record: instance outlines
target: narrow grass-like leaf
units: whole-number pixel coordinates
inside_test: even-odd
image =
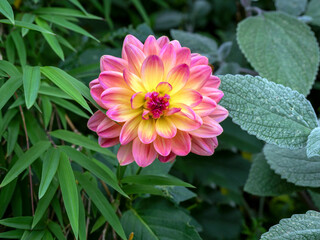
[[[58,88],[51,86],[43,84],[40,85],[39,93],[44,95],[57,97],[60,98],[69,99],[73,99],[70,96]]]
[[[48,66],[50,67],[41,67],[41,72],[54,83],[62,90],[65,92],[82,106],[91,113],[93,113],[92,112],[86,101],[84,99],[72,82],[73,81],[71,76],[62,70],[58,68]]]
[[[43,235],[43,240],[54,240],[54,239],[51,233],[47,230],[46,229],[44,236]]]
[[[0,60],[0,70],[4,71],[6,73],[10,76],[12,77],[13,76],[21,76],[21,74],[17,68],[11,63],[7,61],[3,60]]]
[[[73,132],[68,131],[64,130],[57,130],[50,133],[51,137],[52,136],[71,143],[82,146],[91,150],[104,154],[113,159],[116,159],[116,155],[111,151],[109,149],[103,148],[95,141],[88,138],[89,137],[82,136]]]
[[[27,236],[24,239],[22,236],[21,240],[41,240],[45,233],[45,231],[32,231],[30,232],[29,232]]]
[[[15,24],[14,15],[13,11],[11,6],[7,0],[1,0],[0,3],[0,11],[5,17],[9,19],[12,24]]]
[[[25,45],[23,40],[20,34],[21,33],[17,31],[13,31],[11,34],[13,40],[18,54],[20,60],[21,66],[25,66],[26,64],[27,55]]]
[[[165,176],[153,175],[131,175],[133,176],[128,176],[122,179],[121,182],[124,183],[144,184],[147,185],[166,185],[181,186],[194,188],[194,186],[179,179],[169,175]]]
[[[59,164],[60,152],[59,150],[51,147],[46,153],[43,159],[42,172],[42,174],[39,189],[39,199],[41,199],[46,192],[57,170]]]
[[[7,155],[10,155],[12,152],[16,143],[17,143],[17,139],[18,139],[20,123],[18,119],[14,119],[9,123],[8,128],[8,132],[7,149]],[[1,207],[1,203],[0,205]]]
[[[62,49],[56,36],[51,34],[43,33],[42,34],[43,36],[49,45],[52,49],[60,58],[60,59],[64,61],[64,54]],[[47,22],[39,18],[36,18],[36,24],[41,27],[51,32],[53,32],[49,25],[48,26]]]
[[[49,230],[53,233],[58,240],[65,240],[65,237],[60,226],[56,223],[52,221],[50,221],[48,225]]]
[[[55,33],[50,32],[45,29],[34,24],[22,21],[17,21],[16,19],[14,26],[25,28],[32,30],[39,31],[39,32],[43,32],[51,34],[55,35],[53,34]],[[9,20],[3,19],[2,20],[1,18],[0,23],[8,24],[12,25],[12,24]]]
[[[133,194],[150,194],[154,195],[163,196],[163,192],[161,189],[157,188],[154,186],[138,184],[133,184],[135,185],[128,185],[124,187],[123,188],[123,189],[128,195]]]
[[[53,23],[62,27],[70,30],[81,34],[85,36],[89,37],[97,41],[97,42],[101,42],[85,30],[77,25],[67,20],[66,18],[58,16],[42,15],[41,14],[41,18],[43,18],[43,19]]]
[[[54,181],[52,181],[43,197],[39,200],[34,216],[32,224],[32,228],[34,228],[42,218],[44,214],[47,210],[58,188],[58,183],[55,179]]]
[[[0,219],[2,218],[11,200],[16,187],[17,179],[16,179],[9,184],[1,189],[0,194]]]
[[[41,98],[42,102],[41,100],[43,112],[44,122],[45,129],[47,128],[51,118],[52,112],[52,105],[49,99],[50,98],[46,96],[42,96]]]
[[[70,17],[83,18],[99,20],[102,20],[102,18],[91,14],[85,14],[80,11],[75,9],[65,8],[47,7],[45,8],[40,8],[35,11],[36,14],[45,15],[52,15]]]
[[[79,205],[79,240],[85,240],[87,239],[86,234],[86,220],[85,211],[83,203],[81,196],[81,194],[80,190],[81,190],[80,186],[78,187],[79,191],[78,193]]]
[[[75,105],[70,102],[60,98],[52,97],[51,96],[50,100],[63,108],[72,112],[82,117],[89,119],[89,116],[79,108]]]
[[[112,206],[106,198],[101,192],[96,185],[91,182],[89,177],[83,174],[77,173],[76,172],[76,177],[80,184],[86,192],[101,213],[109,223],[112,227],[119,235],[122,239],[126,240],[127,239],[118,217],[114,211],[113,207]]]
[[[108,0],[103,0],[104,16],[106,21],[110,28],[111,29],[113,29],[114,28],[112,20],[110,16],[111,8],[111,4],[112,2]]]
[[[62,213],[62,210],[60,204],[60,199],[59,201],[58,196],[55,195],[52,200],[51,205],[56,215],[61,227],[65,226],[64,225],[63,217]]]
[[[19,111],[16,109],[11,109],[7,111],[2,120],[1,122],[0,120],[0,140],[4,132],[8,126],[8,125],[12,119],[16,114]]]
[[[60,161],[58,169],[58,176],[63,199],[65,208],[70,222],[71,227],[76,238],[77,240],[78,238],[79,226],[79,210],[78,193],[74,176],[72,168],[67,155],[66,154],[62,152],[61,154]]]
[[[58,40],[60,43],[74,52],[78,51],[66,40],[66,39],[59,35],[56,36]]]
[[[5,42],[6,54],[9,61],[10,62],[14,64],[15,60],[15,49],[13,40],[11,36],[12,35],[8,35],[8,36]]]
[[[150,20],[147,13],[146,12],[146,11],[143,6],[140,0],[133,0],[131,1],[140,14],[144,21],[149,25],[150,25]]]
[[[256,135],[256,137],[269,143],[288,148],[294,149],[301,148],[306,146],[308,136],[313,129],[319,125],[313,108],[309,101],[301,94],[289,88],[260,77],[237,75],[229,75],[221,76],[221,88],[224,93],[224,97],[221,101],[221,105],[228,109],[233,121],[239,125],[250,134]]]
[[[22,155],[8,172],[0,185],[0,187],[4,187],[5,186],[13,180],[24,170],[30,165],[48,149],[51,144],[49,141],[39,141],[26,152]]]
[[[82,153],[73,148],[72,148],[68,146],[60,146],[59,149],[60,149],[64,152],[74,161],[89,171],[97,177],[102,180],[113,188],[121,194],[127,197],[127,196],[124,192],[119,186],[115,174],[106,166],[100,162],[94,159],[91,159]]]
[[[34,219],[30,216],[24,216],[22,217],[15,217],[3,219],[0,220],[0,225],[4,225],[5,226],[14,228],[21,229],[31,230],[32,219]]]
[[[33,105],[34,104],[38,94],[38,92],[40,85],[40,78],[41,76],[40,71],[40,67],[36,66],[37,67],[25,66],[23,72],[23,82],[25,99],[26,105],[29,110]]]
[[[35,19],[35,15],[33,14],[28,13],[24,13],[21,20],[23,21],[21,22],[26,22],[32,24]],[[22,37],[26,36],[29,31],[29,29],[27,28],[22,28],[21,31]]]
[[[0,91],[0,111],[3,107],[15,92],[22,84],[22,80],[21,76],[14,76],[9,79],[1,86]]]
[[[4,232],[1,232],[0,235],[0,239],[21,239],[22,236],[24,232],[24,230],[16,229],[17,230],[12,230]]]
[[[69,0],[69,2],[70,2],[80,9],[86,16],[88,13],[81,4],[78,0]]]

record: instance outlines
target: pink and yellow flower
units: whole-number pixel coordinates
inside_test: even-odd
[[[149,36],[144,44],[132,35],[128,35],[124,40],[121,58],[106,55],[101,57],[101,72],[98,79],[93,80],[90,84],[91,94],[95,101],[103,108],[107,110],[106,114],[98,110],[90,119],[87,126],[92,130],[98,133],[99,143],[102,147],[110,147],[121,143],[117,156],[120,165],[126,165],[135,161],[139,166],[144,167],[148,166],[157,158],[162,162],[173,161],[177,155],[184,156],[191,152],[200,155],[208,156],[213,154],[215,149],[218,145],[217,136],[221,134],[223,130],[219,123],[227,117],[228,111],[217,104],[223,96],[223,92],[218,89],[221,80],[213,74],[207,58],[196,53],[191,53],[190,48],[182,47],[177,40],[170,41],[164,36],[157,39],[153,36]]]

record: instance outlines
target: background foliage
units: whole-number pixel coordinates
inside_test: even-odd
[[[13,239],[209,239],[320,239],[319,213],[320,201],[320,129],[318,123],[320,83],[316,78],[319,64],[320,0],[277,0],[273,1],[227,0],[151,0],[89,0],[85,1],[1,0],[0,5],[0,136],[0,238]],[[126,167],[119,167],[115,155],[117,148],[103,149],[98,144],[95,135],[87,129],[86,123],[96,106],[89,93],[88,82],[99,75],[99,57],[105,54],[120,56],[123,38],[131,33],[143,41],[151,34],[172,36],[193,51],[207,56],[222,81],[221,87],[225,94],[221,104],[230,111],[230,118],[223,122],[224,133],[219,137],[219,146],[214,155],[209,157],[190,155],[179,159],[173,164],[164,164],[157,161],[147,168],[140,169],[134,163]]]

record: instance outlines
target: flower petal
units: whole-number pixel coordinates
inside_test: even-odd
[[[105,89],[114,87],[118,87],[127,88],[127,86],[123,78],[123,74],[122,72],[110,71],[103,71],[99,76],[99,82],[101,86]]]
[[[191,152],[192,152],[198,155],[205,156],[211,156],[214,152],[215,148],[218,146],[217,142],[217,138],[201,138],[192,136],[192,141]]]
[[[140,76],[140,72],[141,68],[143,62],[146,57],[144,53],[139,48],[134,45],[130,44],[126,44],[128,45],[125,45],[125,50],[128,60],[128,66],[129,70],[135,74],[135,75]]]
[[[97,85],[92,86],[90,90],[90,93],[92,97],[97,103],[97,104],[103,108],[105,108],[105,105],[102,103],[101,98],[101,94],[102,94],[104,90],[101,86],[100,84],[95,84]]]
[[[169,108],[165,113],[165,116],[169,116],[176,113],[181,111],[181,108],[173,107]]]
[[[175,66],[176,62],[176,52],[174,46],[170,43],[166,44],[161,50],[159,55],[163,62],[164,66],[164,76],[167,76],[168,72]]]
[[[169,119],[171,118],[164,117],[162,117],[158,119],[157,118],[155,126],[157,134],[164,138],[172,138],[176,135],[177,131],[177,129],[173,122]]]
[[[131,100],[131,105],[132,109],[137,109],[144,105],[145,101],[145,94],[141,93],[143,92],[139,92],[132,95],[130,102]]]
[[[106,148],[114,146],[118,144],[119,144],[119,139],[118,137],[114,138],[107,138],[99,137],[98,140],[99,145],[102,147]]]
[[[186,132],[182,131],[178,131],[176,135],[172,140],[172,152],[180,156],[186,156],[191,150],[191,139],[190,135]]]
[[[141,72],[141,78],[144,86],[147,91],[150,92],[154,91],[154,90],[160,81],[161,83],[163,80],[164,69],[162,61],[159,56],[154,55],[150,55],[152,56],[147,57],[143,63],[142,65]]]
[[[117,158],[121,166],[127,165],[133,162],[134,160],[134,158],[132,152],[132,142],[129,143],[125,145],[122,145],[120,146],[117,154]]]
[[[157,41],[154,36],[150,35],[149,35],[145,42],[143,47],[143,51],[146,56],[153,55],[158,55],[160,51],[160,48]]]
[[[176,56],[176,65],[184,64],[188,64],[186,65],[190,66],[191,58],[191,53],[190,49],[186,47],[183,47],[178,50],[177,49]]]
[[[124,59],[108,55],[103,55],[100,59],[100,68],[101,72],[106,71],[114,71],[121,72],[122,74],[123,69],[125,69],[128,65],[127,61]]]
[[[213,113],[213,112],[217,106],[217,103],[209,97],[203,96],[202,102],[200,104],[193,108],[193,109],[199,116],[204,117],[209,115]]]
[[[104,105],[108,108],[110,108],[116,105],[122,104],[123,105],[128,105],[130,102],[131,97],[133,94],[134,93],[130,90],[125,88],[116,87],[112,87],[114,88],[109,88],[103,91],[103,92],[101,95],[101,100]]]
[[[221,99],[224,95],[224,94],[221,90],[213,88],[203,88],[203,91],[206,91],[206,96],[210,97],[212,99],[217,103],[219,103]]]
[[[179,41],[175,40],[169,42],[174,46],[174,47],[176,51],[180,49],[181,49],[181,43],[180,45]]]
[[[105,114],[99,110],[95,112],[90,118],[87,124],[88,128],[92,131],[96,131],[97,129],[97,128],[102,121],[106,118],[107,118],[106,114]]]
[[[105,118],[99,125],[97,128],[97,132],[98,136],[105,138],[112,138],[119,137],[121,129],[121,125],[120,125],[116,123],[110,119],[109,118]]]
[[[141,114],[141,110],[137,109],[137,110],[132,109],[130,105],[128,104],[124,106],[122,105],[117,105],[110,108],[107,112],[107,116],[114,121],[119,122],[125,122]]]
[[[141,121],[138,128],[138,136],[141,142],[145,144],[148,144],[153,142],[157,136],[155,128],[155,121],[153,118],[149,118],[149,119]]]
[[[159,155],[158,157],[159,161],[164,163],[169,162],[173,162],[175,160],[176,156],[176,153],[175,155],[172,151],[168,156],[163,156]]]
[[[190,76],[188,81],[186,85],[187,88],[195,89],[197,90],[201,88],[206,82],[209,79],[212,72],[212,70],[210,66],[206,65],[200,65],[190,68]]]
[[[210,117],[218,123],[219,123],[224,120],[228,117],[228,110],[227,110],[223,107],[219,105],[217,105],[217,106],[211,114]]]
[[[90,88],[94,86],[95,85],[100,84],[98,79],[96,79],[92,80],[89,84],[89,86]]]
[[[154,148],[153,144],[145,144],[140,141],[139,138],[136,138],[135,140],[134,138],[132,150],[135,161],[140,167],[145,167],[149,165],[154,161],[157,156],[157,153],[155,149]]]
[[[196,114],[197,118],[195,119],[190,118],[180,112],[179,112],[169,116],[169,117],[178,129],[184,131],[191,131],[200,128],[200,127],[202,123],[201,118],[197,115]]]
[[[120,143],[124,145],[130,142],[138,136],[138,128],[141,121],[140,115],[126,122],[123,126],[120,133]]]
[[[192,136],[194,136],[202,138],[212,138],[217,136],[221,134],[223,131],[222,127],[215,121],[209,117],[204,117],[203,119],[203,123],[200,128],[197,129],[189,132]]]
[[[168,73],[167,80],[171,85],[173,89],[172,90],[171,95],[172,95],[182,89],[186,84],[188,80],[189,76],[189,68],[186,64],[182,64],[175,67]]]
[[[146,91],[142,83],[142,81],[138,76],[131,72],[127,69],[125,69],[123,73],[124,80],[129,87],[135,92],[144,92]]]
[[[219,88],[219,87],[221,83],[221,81],[217,76],[211,75],[207,81],[205,82],[204,87],[215,88]]]
[[[137,48],[141,50],[143,49],[143,45],[137,38],[132,35],[127,35],[124,40],[123,44],[122,53],[122,57],[123,59],[128,60],[127,55],[125,50],[125,46],[128,44],[132,44],[137,47]]]
[[[168,43],[169,43],[170,40],[169,39],[167,36],[161,36],[161,37],[157,39],[157,42],[160,48],[162,48]]]
[[[160,155],[164,156],[168,156],[170,154],[171,150],[172,140],[170,139],[160,137],[162,136],[157,136],[153,143],[155,149]]]
[[[170,92],[172,89],[172,87],[170,83],[166,82],[161,82],[157,85],[156,90],[157,92],[161,94],[165,94]]]
[[[207,65],[209,64],[208,59],[207,57],[199,55],[195,56],[191,56],[191,60],[190,67],[192,67],[198,65]]]
[[[197,91],[192,89],[187,89],[185,88],[183,89],[177,93],[171,96],[170,103],[174,105],[178,103],[182,103],[188,106],[193,107],[194,107],[200,104],[201,103],[203,98],[201,94]]]

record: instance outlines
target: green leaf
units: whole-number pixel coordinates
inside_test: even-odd
[[[22,236],[24,232],[24,230],[16,229],[18,230],[12,230],[4,232],[1,232],[0,235],[0,239],[21,239]]]
[[[13,76],[9,79],[1,86],[0,91],[0,97],[1,95],[0,102],[0,110],[2,109],[7,102],[15,92],[22,84],[22,80],[21,76]]]
[[[65,153],[62,152],[58,169],[58,177],[59,179],[62,196],[67,214],[73,231],[76,238],[77,240],[78,238],[79,226],[79,210],[78,193],[74,175],[68,157]]]
[[[97,41],[97,42],[101,42],[100,41],[85,30],[77,25],[67,20],[66,18],[58,16],[43,15],[39,16],[43,19],[53,23],[62,27],[78,33],[91,38]]]
[[[27,55],[25,45],[23,40],[20,34],[21,33],[17,31],[13,31],[11,34],[13,40],[16,47],[17,52],[20,60],[21,66],[25,66],[26,64],[27,59]]]
[[[34,216],[32,224],[32,228],[34,228],[42,218],[46,211],[47,211],[50,204],[58,188],[58,183],[55,179],[55,181],[52,181],[43,197],[39,200]]]
[[[59,35],[57,35],[57,38],[60,43],[74,52],[78,52],[77,51],[66,39]]]
[[[316,156],[320,157],[320,127],[316,127],[318,128],[313,129],[308,138],[307,145],[307,154],[308,158],[310,158]]]
[[[224,94],[221,105],[227,108],[234,122],[240,125],[242,129],[248,131],[249,134],[256,135],[257,138],[282,147],[295,148],[306,147],[307,139],[312,129],[318,126],[318,122],[314,111],[309,101],[301,94],[288,88],[260,77],[253,77],[248,75],[244,76],[240,75],[226,75],[221,77],[221,88]]]
[[[119,187],[117,179],[113,172],[106,166],[102,163],[92,158],[91,159],[82,153],[68,146],[60,146],[59,149],[60,149],[67,154],[70,158],[81,166],[89,171],[97,177],[102,180],[113,188],[121,194],[127,197],[128,197],[120,187]]]
[[[74,9],[65,8],[45,7],[47,8],[38,8],[35,12],[36,14],[45,15],[53,15],[69,17],[84,18],[91,19],[102,20],[102,18],[91,14],[85,14],[78,10]]]
[[[308,26],[295,18],[285,14],[277,12],[269,12],[262,15],[248,18],[238,25],[237,35],[237,39],[241,49],[244,54],[254,68],[261,76],[277,83],[282,84],[300,92],[307,96],[314,82],[316,74],[318,70],[319,58],[319,48],[315,36]]]
[[[132,3],[138,11],[141,16],[145,22],[146,23],[149,25],[150,25],[150,20],[143,5],[140,0],[133,0],[131,1]]]
[[[320,158],[318,157],[308,158],[306,154],[306,148],[292,150],[288,149],[280,148],[274,145],[266,145],[264,148],[264,153],[267,160],[271,168],[278,174],[289,182],[293,183],[298,186],[315,187],[320,187],[320,177],[319,173],[320,165]]]
[[[163,239],[186,240],[199,240],[201,239],[194,226],[189,223],[192,221],[191,217],[182,210],[172,205],[172,204],[157,197],[158,198],[147,199],[140,201],[138,205],[125,212],[121,218],[121,222],[127,235],[133,232],[136,239],[158,240]]]
[[[35,15],[28,13],[24,13],[22,17],[22,22],[26,22],[32,24],[35,19]],[[21,31],[22,37],[26,36],[29,31],[29,29],[27,28],[22,28]]]
[[[53,233],[58,240],[65,240],[65,237],[60,226],[56,223],[52,221],[50,221],[48,225],[49,230]]]
[[[133,194],[150,194],[154,195],[163,196],[163,191],[155,186],[146,185],[138,184],[134,184],[132,185],[128,185],[123,187],[123,189],[128,195]]]
[[[187,47],[190,48],[193,53],[198,53],[200,54],[208,57],[210,62],[214,62],[217,58],[218,50],[217,44],[215,40],[205,36],[203,36],[199,34],[187,32],[179,30],[173,30],[173,28],[170,32],[171,36],[175,39],[179,41],[183,47]]]
[[[76,174],[77,179],[92,201],[104,217],[109,223],[112,227],[119,235],[122,239],[127,239],[125,234],[121,225],[118,217],[114,211],[113,207],[101,192],[95,184],[91,182],[89,178],[86,175],[77,173]]]
[[[280,11],[287,13],[294,16],[298,16],[305,11],[308,1],[306,0],[289,0],[291,1],[283,0],[275,0],[275,5],[277,10]]]
[[[0,120],[0,140],[4,132],[8,126],[13,117],[17,114],[18,110],[16,109],[11,109],[7,111],[2,120],[1,122]]]
[[[70,2],[80,9],[86,16],[88,14],[87,11],[86,11],[78,0],[69,0],[69,2]]]
[[[8,128],[8,132],[7,149],[7,155],[9,155],[11,154],[13,150],[15,145],[17,142],[18,137],[20,128],[20,123],[18,119],[14,119],[9,123]]]
[[[81,196],[81,192],[79,191],[78,197],[79,201],[79,239],[81,240],[85,240],[87,239],[86,234],[86,221],[85,210]],[[81,190],[80,187],[77,189]]]
[[[91,113],[93,113],[92,112],[86,101],[78,91],[76,86],[74,86],[73,79],[71,76],[59,68],[53,67],[47,66],[49,67],[41,67],[41,72],[54,83],[62,90],[65,92],[76,101],[83,107]]]
[[[40,85],[40,80],[41,76],[40,72],[40,68],[38,67],[25,66],[23,72],[23,82],[25,99],[26,105],[29,110],[33,105],[34,104],[38,94],[38,92]]]
[[[60,151],[56,149],[51,147],[46,153],[43,159],[42,172],[42,174],[39,189],[39,199],[41,199],[46,192],[53,178],[54,177],[59,165]]]
[[[194,186],[179,179],[171,176],[169,175],[165,176],[155,175],[131,175],[133,176],[128,176],[122,179],[121,182],[124,183],[144,184],[147,185],[163,185],[167,186],[171,185],[176,186],[181,186],[194,188]]]
[[[64,61],[64,54],[62,49],[56,36],[46,33],[42,33],[43,36],[49,45],[52,49],[60,58],[60,59]],[[36,18],[36,24],[41,27],[51,32],[53,32],[49,25],[48,26],[47,22],[39,18]]]
[[[42,108],[43,110],[44,124],[46,130],[47,128],[51,118],[52,112],[52,105],[49,99],[50,98],[46,96],[42,96],[41,98]]]
[[[306,15],[312,17],[312,19],[311,23],[315,25],[320,26],[320,1],[318,0],[311,0],[308,5],[307,10],[305,14]]]
[[[82,117],[89,119],[89,116],[79,108],[75,105],[70,102],[60,98],[52,97],[51,96],[50,100],[63,108],[72,112]]]
[[[8,36],[5,42],[6,54],[9,61],[9,62],[14,63],[15,61],[15,49],[13,40],[11,36],[12,35],[8,35]]]
[[[270,228],[269,231],[261,236],[261,240],[276,240],[281,239],[286,240],[297,240],[316,239],[320,239],[320,213],[315,211],[310,210],[305,214],[296,214],[289,218],[280,220],[279,224],[276,225]]]
[[[7,61],[3,60],[0,60],[0,69],[7,73],[8,75],[12,77],[13,76],[21,76],[21,74],[17,68],[11,63]]]
[[[9,184],[1,189],[0,194],[0,207],[1,205],[0,212],[0,219],[2,218],[12,198],[14,192],[16,188],[17,179],[16,179]]]
[[[300,189],[294,185],[284,180],[271,169],[267,162],[267,161],[262,153],[255,155],[248,178],[244,187],[245,191],[253,195],[260,196],[278,196],[284,194],[288,194]]]
[[[12,181],[24,170],[30,165],[48,149],[51,144],[49,141],[39,141],[21,156],[9,171],[6,175],[1,184],[0,183],[0,187],[4,187],[5,186]]]
[[[5,226],[14,228],[21,229],[31,230],[32,217],[30,216],[24,216],[22,217],[15,217],[3,219],[0,220],[0,224]]]
[[[50,32],[45,29],[38,26],[34,24],[22,21],[17,21],[16,19],[14,26],[19,27],[26,28],[28,29],[37,31],[51,34],[55,35],[53,34],[55,33]],[[12,24],[9,20],[3,19],[2,20],[1,18],[0,23],[8,24],[12,25]]]
[[[29,232],[28,236],[24,238],[22,236],[21,240],[41,240],[45,233],[45,231],[32,231],[30,232]]]
[[[88,137],[82,136],[73,132],[68,131],[64,130],[57,130],[50,133],[51,137],[52,136],[71,143],[73,144],[82,146],[89,149],[106,155],[107,156],[113,158],[111,159],[116,159],[116,155],[110,150],[106,148],[102,148],[98,143],[99,142],[89,139]]]
[[[51,86],[43,84],[40,85],[39,93],[44,95],[57,97],[60,98],[69,99],[73,99],[70,96],[58,88]]]
[[[46,230],[44,236],[43,235],[43,240],[54,240],[53,236],[51,234],[48,230]]]
[[[7,0],[1,0],[0,3],[0,11],[5,17],[9,19],[12,24],[15,24],[14,15],[12,8]]]

